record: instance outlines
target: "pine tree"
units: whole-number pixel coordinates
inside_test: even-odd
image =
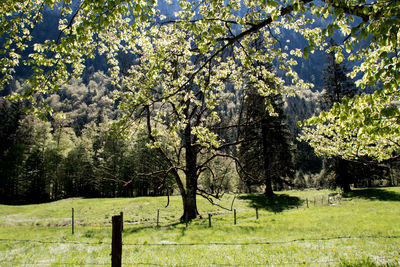
[[[16,148],[15,144],[17,131],[20,125],[20,121],[24,115],[22,104],[21,102],[16,102],[12,103],[0,97],[0,203],[10,203],[15,197],[16,187],[18,186],[17,181],[17,174],[20,163],[18,160],[22,157],[22,153]]]
[[[349,70],[344,62],[337,63],[335,56],[335,54],[332,50],[327,56],[327,65],[323,71],[323,75],[324,85],[322,93],[321,92],[320,106],[322,110],[330,110],[335,103],[341,102],[344,97],[348,98],[352,98],[357,94],[357,90],[355,85],[352,79],[347,76]],[[332,38],[330,41],[330,47],[331,49],[337,45]]]
[[[271,103],[277,116],[270,115],[266,109],[265,99],[249,84],[244,92],[244,99],[242,104],[241,123],[239,130],[239,135],[243,141],[239,148],[239,157],[241,168],[240,175],[242,180],[251,191],[251,185],[265,185],[265,195],[269,196],[273,195],[273,184],[278,189],[283,187],[283,182],[288,180],[285,178],[293,178],[294,174],[294,157],[292,136],[287,125],[283,107],[284,103],[281,95],[270,95],[267,100]]]
[[[344,62],[338,63],[336,61],[335,54],[332,50],[327,56],[327,65],[323,72],[324,72],[324,85],[320,100],[320,104],[321,110],[330,110],[335,103],[340,103],[345,98],[352,98],[357,92],[356,87],[353,81],[347,76],[348,70]],[[329,171],[333,171],[335,175],[335,182],[344,192],[348,192],[351,190],[350,185],[353,181],[353,176],[349,172],[351,162],[336,156],[331,158],[325,158],[323,164],[325,169]],[[331,49],[337,45],[331,38],[330,43]]]

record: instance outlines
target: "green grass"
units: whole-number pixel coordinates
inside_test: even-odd
[[[400,188],[373,189],[357,190],[328,206],[327,195],[333,191],[289,191],[278,193],[274,198],[266,198],[261,195],[242,195],[235,199],[233,207],[237,210],[237,224],[233,225],[233,213],[211,205],[204,199],[198,198],[199,211],[204,218],[191,221],[188,226],[178,221],[182,213],[180,196],[171,197],[169,206],[165,207],[167,201],[166,197],[153,197],[106,199],[69,199],[38,205],[12,206],[0,205],[0,266],[109,266],[111,246],[111,217],[124,211],[123,254],[123,266],[320,266],[400,266]],[[219,204],[230,208],[234,196],[226,196]],[[71,234],[71,208],[75,210],[75,235]],[[156,227],[157,208],[160,210],[160,227]],[[212,213],[212,228],[208,227],[208,213]],[[259,208],[259,219],[256,220],[255,206]]]

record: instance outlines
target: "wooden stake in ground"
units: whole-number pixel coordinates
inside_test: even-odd
[[[112,267],[121,267],[122,255],[122,219],[121,215],[117,215],[112,217],[112,249],[111,253],[112,257]]]
[[[72,234],[74,234],[74,208],[72,208]]]
[[[157,227],[159,227],[159,207],[157,210]]]

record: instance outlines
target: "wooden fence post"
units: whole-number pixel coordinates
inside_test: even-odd
[[[112,217],[112,249],[111,253],[112,257],[112,267],[121,267],[122,255],[122,219],[121,215],[117,215]]]
[[[237,222],[236,217],[236,209],[234,209],[234,224],[235,226]]]
[[[254,208],[256,209],[256,219],[259,219],[258,207]]]
[[[210,214],[208,214],[209,223],[209,227],[212,227],[212,224],[211,219],[212,215]]]
[[[157,210],[157,227],[159,227],[159,207]]]
[[[74,234],[74,208],[72,208],[72,234]]]
[[[308,209],[309,207],[309,205],[308,198],[306,198],[307,206]]]

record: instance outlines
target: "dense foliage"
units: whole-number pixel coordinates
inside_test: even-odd
[[[172,193],[173,185],[169,177],[158,173],[148,176],[149,170],[153,172],[164,169],[165,161],[157,152],[145,145],[148,141],[147,135],[142,131],[138,131],[127,140],[111,134],[110,130],[116,110],[110,103],[113,103],[107,96],[113,88],[108,82],[109,78],[102,73],[95,73],[87,86],[78,79],[63,87],[57,94],[44,100],[58,112],[63,112],[65,118],[54,118],[47,122],[42,121],[31,115],[25,115],[22,102],[12,103],[3,99],[0,102],[2,122],[0,132],[2,138],[0,142],[1,146],[0,187],[1,203],[34,203],[70,197],[82,196],[87,197],[106,197],[146,195],[161,195]]]

